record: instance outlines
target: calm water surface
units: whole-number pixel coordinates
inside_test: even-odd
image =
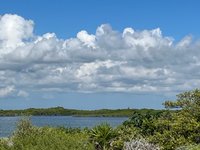
[[[119,125],[129,118],[123,117],[81,117],[63,116],[32,116],[31,119],[33,125],[41,127],[44,126],[48,126],[55,127],[60,126],[76,128],[80,128],[89,127],[89,128],[93,127],[102,123],[108,123],[112,126],[115,127]],[[16,123],[22,118],[20,117],[0,117],[0,137],[6,137],[12,134],[16,127]]]

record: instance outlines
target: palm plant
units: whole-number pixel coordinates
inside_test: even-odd
[[[89,134],[90,136],[90,140],[94,143],[97,150],[104,150],[109,149],[110,145],[110,144],[115,137],[116,137],[117,133],[115,131],[110,125],[106,124],[102,124],[100,125],[99,125],[95,127],[91,130]]]

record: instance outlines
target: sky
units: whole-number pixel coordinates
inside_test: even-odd
[[[5,0],[0,2],[0,109],[21,109],[33,107],[38,108],[43,108],[61,106],[66,108],[85,109],[97,109],[108,108],[112,109],[125,108],[146,108],[163,109],[162,103],[166,100],[173,100],[178,93],[200,87],[200,21],[198,17],[200,14],[200,2],[197,0],[174,0],[162,1],[156,0],[152,1],[146,0],[103,0],[99,1],[95,0],[61,0],[57,1],[53,0],[45,0],[41,1],[37,0],[21,0],[17,1]]]

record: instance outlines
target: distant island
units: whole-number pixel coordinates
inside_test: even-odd
[[[147,108],[141,109],[114,109],[116,110],[111,109],[107,109],[91,110],[82,110],[70,109],[66,109],[62,107],[55,107],[51,108],[32,108],[21,110],[0,110],[0,116],[69,116],[94,117],[130,117],[134,114],[136,113],[145,114],[159,114],[165,111],[166,110],[145,109]]]

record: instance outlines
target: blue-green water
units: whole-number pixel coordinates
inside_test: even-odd
[[[33,116],[29,119],[31,119],[33,125],[41,127],[44,126],[50,126],[55,127],[60,126],[76,128],[78,127],[79,128],[89,127],[90,128],[105,122],[109,124],[114,127],[119,125],[123,123],[124,121],[128,119],[129,118],[123,117],[82,117],[64,116]],[[6,137],[12,134],[16,127],[17,122],[22,118],[20,117],[0,117],[0,137]]]

